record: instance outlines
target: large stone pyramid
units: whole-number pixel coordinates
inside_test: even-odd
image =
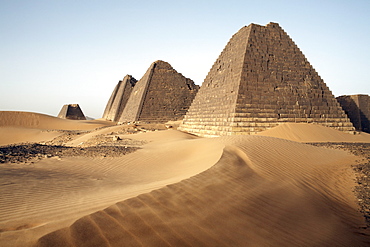
[[[142,78],[138,82],[130,76],[126,76],[124,80],[118,83],[107,105],[103,118],[121,123],[128,122],[138,121],[156,123],[163,123],[172,120],[181,120],[186,113],[191,103],[199,89],[199,86],[195,85],[193,81],[185,77],[172,68],[169,63],[162,61],[155,61],[149,68]]]
[[[248,134],[254,134],[273,127],[285,122],[293,122],[316,123],[349,132],[354,130],[353,126],[329,89],[293,41],[277,23],[270,23],[265,26],[251,24],[239,30],[230,40],[216,61],[205,79],[199,92],[193,102],[179,129],[188,132],[201,136],[214,136]]]
[[[59,118],[74,120],[86,120],[86,118],[78,104],[67,104],[63,106],[58,115]]]

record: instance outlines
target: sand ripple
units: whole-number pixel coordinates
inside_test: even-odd
[[[349,166],[355,158],[342,151],[324,149],[274,138],[252,136],[237,137],[219,138],[217,142],[223,142],[226,146],[219,161],[209,169],[188,179],[118,203],[101,211],[82,217],[70,226],[49,234],[39,239],[37,246],[368,246],[369,237],[357,227],[365,222],[357,210],[353,194],[349,193],[353,184],[353,173]]]

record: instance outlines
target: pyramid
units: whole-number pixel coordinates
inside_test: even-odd
[[[86,118],[78,104],[67,104],[65,105],[64,105],[58,115],[58,118],[68,119],[75,120],[86,120]]]
[[[112,121],[118,121],[129,98],[133,88],[135,85],[137,81],[135,78],[130,75],[126,75],[122,81],[119,81],[114,90],[108,102],[103,115],[103,118]]]
[[[255,134],[283,123],[292,122],[317,123],[351,133],[355,129],[329,89],[293,41],[277,23],[270,23],[265,26],[253,24],[242,28],[232,37],[212,67],[205,79],[200,90],[190,107],[179,129],[194,134],[207,137],[228,135]]]
[[[169,63],[159,60],[151,64],[151,65],[142,78],[138,82],[130,76],[126,76],[124,80],[118,83],[107,105],[103,118],[120,123],[139,121],[154,123],[163,123],[172,120],[181,120],[186,113],[191,103],[199,89],[199,86],[195,85],[193,81],[185,77],[172,68]]]
[[[343,109],[356,129],[357,130],[365,132],[370,133],[370,95],[359,94],[357,95],[345,95],[337,97],[337,99]]]

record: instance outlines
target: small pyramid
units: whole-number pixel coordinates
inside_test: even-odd
[[[137,82],[131,78],[127,77],[120,83],[116,87],[107,105],[103,118],[120,122],[118,123],[138,121],[156,123],[164,123],[171,120],[181,120],[186,113],[199,88],[193,81],[185,77],[172,68],[169,63],[162,61],[155,61],[149,68],[142,78]]]
[[[86,118],[79,106],[78,104],[68,104],[64,105],[58,115],[58,118],[68,119],[75,120],[86,120]]]
[[[108,102],[103,115],[103,118],[112,121],[118,121],[121,116],[122,113],[124,108],[137,81],[135,78],[130,75],[126,75],[122,81],[119,81],[112,94]]]
[[[246,134],[254,134],[273,127],[285,122],[294,122],[317,123],[344,131],[350,132],[354,130],[353,126],[329,89],[293,41],[277,23],[270,23],[265,26],[251,24],[239,30],[230,40],[210,70],[182,123],[178,129],[201,136],[216,136]]]
[[[370,95],[359,94],[357,95],[345,95],[337,97],[337,99],[343,109],[356,129],[357,130],[365,132],[370,133]]]

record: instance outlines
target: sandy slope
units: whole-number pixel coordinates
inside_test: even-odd
[[[80,158],[46,159],[31,166],[17,165],[1,165],[2,186],[0,186],[0,227],[1,231],[0,246],[26,246],[34,240],[49,232],[70,224],[78,218],[123,200],[182,180],[204,171],[216,163],[222,153],[222,144],[218,142],[210,142],[205,139],[197,139],[179,138],[187,135],[179,132],[173,135],[175,140],[169,145],[165,143],[154,145],[154,140],[151,146],[119,158]]]
[[[174,130],[160,131],[120,136],[126,138],[149,142],[138,151],[118,158],[107,157],[103,158],[73,157],[45,159],[31,165],[19,164],[0,164],[0,246],[29,246],[35,244],[39,246],[369,246],[369,234],[363,230],[364,220],[358,209],[353,193],[354,175],[351,165],[355,163],[355,157],[343,151],[320,148],[279,138],[293,139],[300,142],[339,141],[366,141],[366,135],[361,135],[361,139],[352,139],[340,132],[314,125],[288,125],[270,130],[269,136],[236,136],[205,139]],[[10,113],[10,117],[5,120],[0,116],[0,125],[10,128],[31,127],[32,131],[47,129],[87,128],[94,126],[97,122],[64,120],[38,114],[29,117],[29,121],[23,121],[20,113]],[[119,130],[122,126],[113,126],[84,134],[69,144],[76,145],[92,138]],[[36,136],[45,132],[34,132]],[[108,123],[98,122],[101,126]]]
[[[191,178],[113,205],[103,210],[83,217],[70,226],[44,236],[38,242],[38,246],[368,246],[369,237],[360,232],[360,226],[364,224],[364,220],[357,210],[354,197],[351,191],[354,181],[353,173],[349,165],[354,162],[354,158],[343,151],[324,149],[274,138],[254,136],[233,137],[209,139],[205,141],[210,144],[218,141],[224,145],[222,156],[215,166]],[[193,140],[192,146],[196,151],[198,140]]]
[[[265,136],[275,137],[294,141],[301,142],[363,142],[370,143],[370,134],[362,132],[355,135],[342,132],[331,128],[316,124],[294,123],[285,123],[271,129],[258,133],[258,135]]]
[[[57,131],[45,131],[38,129],[33,129],[18,127],[0,127],[0,146],[18,143],[27,142],[37,142],[37,143],[49,141],[60,135],[61,135],[61,133]]]
[[[100,120],[73,120],[63,119],[43,114],[28,112],[6,111],[0,111],[0,126],[3,127],[7,126],[12,127],[19,127],[39,129],[58,130],[89,130],[101,127],[106,126],[114,125],[114,123],[108,121]]]
[[[113,125],[113,123],[102,120],[88,120],[83,121],[62,119],[42,114],[29,112],[0,111],[0,145],[6,145],[25,142],[44,142],[49,141],[62,134],[62,133],[57,130],[92,130],[96,128]]]

